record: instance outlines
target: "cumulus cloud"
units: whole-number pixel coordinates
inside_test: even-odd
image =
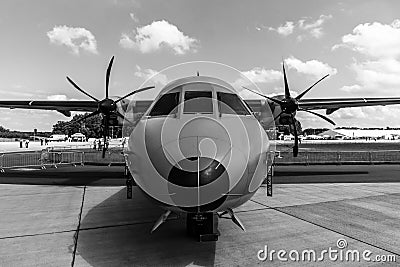
[[[84,28],[75,27],[70,27],[63,25],[65,26],[55,26],[52,30],[47,32],[47,35],[51,43],[58,45],[64,45],[70,48],[73,54],[79,55],[81,49],[94,54],[98,54],[97,47],[97,43],[95,38],[93,34],[88,30]]]
[[[164,20],[160,21],[154,21],[150,24],[145,26],[136,28],[136,32],[133,39],[127,34],[123,33],[120,40],[120,44],[123,48],[130,49],[136,49],[143,53],[150,53],[159,50],[164,47],[171,48],[175,54],[181,55],[191,51],[195,52],[198,45],[199,41],[194,38],[187,36],[174,25]]]
[[[53,95],[47,96],[47,100],[63,101],[67,101],[68,100],[66,95],[58,94],[57,95]]]
[[[246,90],[242,88],[241,92],[240,90],[238,94],[242,99],[264,99],[264,98],[250,91]]]
[[[340,47],[350,49],[357,52],[363,56],[361,60],[354,59],[353,63],[348,67],[354,72],[356,81],[359,83],[351,86],[344,86],[341,90],[353,93],[367,92],[375,94],[398,95],[398,89],[400,85],[400,20],[396,19],[390,24],[382,24],[378,22],[360,24],[355,27],[351,34],[347,34],[342,37],[342,42],[332,47],[333,51]]]
[[[253,82],[256,83],[269,83],[282,79],[282,73],[279,71],[268,69],[257,67],[254,68],[248,71],[245,71],[241,72],[241,73]]]
[[[400,61],[393,59],[384,59],[376,61],[367,61],[359,63],[354,63],[351,67],[356,74],[356,80],[365,85],[371,88],[380,88],[383,90],[391,88],[398,88],[400,85]]]
[[[333,46],[332,49],[334,50],[340,47],[344,47],[349,48],[362,54],[368,56],[375,58],[391,58],[400,56],[400,20],[396,19],[390,24],[382,24],[378,22],[370,23],[360,24],[353,29],[353,33],[342,36],[342,43]]]
[[[130,17],[132,20],[133,21],[136,23],[140,22],[139,21],[139,20],[136,15],[132,12],[128,15],[130,15]]]
[[[269,84],[282,79],[282,73],[279,71],[257,67],[247,71],[241,71],[242,77],[239,78],[232,82],[232,86],[239,92],[242,92],[243,88],[242,86],[244,86],[248,87],[252,85],[252,83],[263,84]],[[253,93],[248,94],[249,90],[245,90],[241,95],[244,99],[251,95],[254,99],[253,94]],[[255,88],[251,87],[255,90],[257,90]]]
[[[334,121],[342,125],[355,125],[363,127],[367,126],[376,125],[381,127],[390,126],[397,126],[391,122],[397,122],[398,113],[400,112],[400,107],[396,106],[370,106],[368,107],[357,107],[340,109],[332,114],[331,117]]]
[[[335,120],[336,119],[348,120],[349,119],[363,119],[367,118],[367,114],[364,112],[363,108],[358,107],[354,107],[352,108],[345,108],[334,112],[331,116],[331,118]]]
[[[300,41],[304,39],[308,36],[310,36],[318,39],[322,37],[324,33],[323,28],[323,24],[328,20],[332,18],[332,15],[320,15],[319,19],[314,20],[307,18],[301,19],[296,22],[288,21],[276,28],[268,27],[268,30],[274,31],[283,36],[288,36],[292,34],[296,31],[298,31],[300,35],[297,36],[297,40]]]
[[[142,80],[146,80],[151,79],[154,83],[159,84],[162,86],[166,85],[168,83],[168,79],[166,75],[152,69],[142,69],[140,66],[136,65],[136,67],[137,71],[134,74],[135,76],[144,79]]]
[[[285,58],[285,62],[289,68],[294,69],[298,72],[304,74],[315,76],[316,78],[320,78],[327,74],[334,75],[337,73],[337,69],[334,68],[330,66],[326,63],[316,60],[311,60],[304,62],[292,56],[286,59]]]
[[[332,18],[332,15],[320,15],[320,17],[316,20],[312,21],[308,21],[305,19],[299,20],[298,23],[299,28],[310,33],[313,37],[317,38],[317,39],[322,37],[323,33],[323,30],[322,25],[328,20]]]
[[[276,28],[271,27],[267,28],[271,31],[275,31],[279,34],[285,36],[287,36],[293,33],[294,27],[294,23],[291,21],[287,21],[284,25],[280,25],[280,26]]]

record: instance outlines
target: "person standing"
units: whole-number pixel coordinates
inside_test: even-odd
[[[98,150],[101,150],[102,148],[102,144],[101,139],[98,139]]]

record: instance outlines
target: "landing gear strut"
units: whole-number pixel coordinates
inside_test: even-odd
[[[134,180],[127,167],[128,166],[125,166],[124,175],[126,178],[127,195],[127,199],[132,199],[133,192],[133,188],[132,188],[135,184]]]
[[[187,213],[187,217],[186,221],[187,231],[188,235],[196,238],[199,242],[210,241],[217,241],[219,236],[218,227],[218,214],[211,212],[206,212],[202,213]]]

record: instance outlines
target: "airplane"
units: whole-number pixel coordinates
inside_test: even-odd
[[[296,111],[307,111],[331,122],[329,118],[309,110],[326,109],[328,114],[345,107],[400,104],[400,98],[350,98],[328,99],[302,99],[322,78],[295,98],[290,96],[284,64],[283,69],[285,88],[285,96],[268,97],[256,91],[267,100],[244,101],[230,84],[218,78],[198,75],[180,78],[165,85],[154,101],[128,101],[127,97],[155,87],[151,86],[137,89],[120,98],[109,98],[108,90],[110,73],[114,58],[112,57],[106,72],[106,97],[101,101],[87,93],[68,77],[66,78],[75,88],[95,101],[0,101],[0,108],[14,108],[55,110],[67,116],[73,111],[90,111],[83,119],[99,114],[103,115],[104,139],[108,137],[108,128],[113,118],[130,130],[129,138],[124,152],[126,163],[133,179],[127,180],[127,185],[134,183],[152,201],[163,208],[164,212],[156,222],[151,230],[153,232],[166,222],[171,213],[186,214],[187,230],[190,235],[194,236],[200,241],[218,241],[218,218],[228,218],[244,231],[244,226],[233,210],[248,201],[262,185],[273,163],[274,148],[264,128],[277,123],[294,125]],[[259,120],[253,115],[254,111],[261,114]],[[294,154],[298,154],[298,145],[295,144]],[[295,142],[299,141],[296,133]]]

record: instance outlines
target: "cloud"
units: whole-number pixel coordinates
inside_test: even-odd
[[[248,71],[245,71],[241,72],[241,73],[253,82],[256,83],[270,83],[282,79],[282,74],[280,71],[272,70],[265,69],[265,68],[256,67]]]
[[[285,36],[287,36],[293,33],[294,27],[294,23],[291,21],[287,21],[284,25],[280,25],[280,26],[276,28],[270,27],[267,29],[271,31],[275,31],[279,34]]]
[[[398,95],[398,89],[400,86],[400,61],[393,59],[382,59],[380,60],[368,60],[361,62],[355,62],[351,64],[350,68],[355,74],[355,78],[358,84],[347,86],[347,85],[342,87],[341,90],[347,92],[354,94],[363,93],[369,93],[383,95],[381,94],[390,95]]]
[[[68,100],[66,95],[59,94],[57,95],[53,95],[47,96],[47,100],[63,101],[67,101]]]
[[[370,23],[360,24],[353,29],[353,33],[342,36],[342,43],[333,46],[331,50],[335,50],[341,47],[347,48],[373,58],[398,58],[400,55],[400,20],[396,19],[390,24],[382,24],[378,22]]]
[[[397,122],[398,113],[400,112],[400,106],[370,106],[368,107],[362,107],[344,108],[334,112],[330,117],[335,121],[341,121],[342,124],[346,125],[363,126],[380,125],[381,127],[390,126],[396,126],[396,123],[393,124],[393,122]]]
[[[130,17],[132,20],[133,21],[136,23],[140,22],[139,21],[139,20],[133,12],[132,12],[128,15],[130,15]]]
[[[383,90],[390,88],[398,88],[400,85],[400,62],[394,59],[384,59],[376,61],[367,61],[359,63],[354,63],[351,67],[356,74],[356,80],[366,86],[379,89],[380,88]]]
[[[361,85],[355,84],[353,85],[348,86],[346,85],[339,89],[341,90],[349,93],[358,93],[363,91],[363,87],[359,86]]]
[[[79,55],[81,49],[94,54],[98,54],[97,48],[97,44],[96,40],[94,36],[91,32],[84,28],[78,28],[70,27],[63,25],[65,26],[56,26],[50,31],[46,33],[51,43],[58,45],[64,45],[70,48],[73,54]]]
[[[0,95],[2,99],[9,98],[10,96],[20,98],[26,98],[33,99],[33,97],[37,97],[37,94],[34,94],[30,92],[24,92],[19,90],[21,89],[18,88],[14,88],[18,90],[0,90]]]
[[[337,69],[334,68],[330,66],[326,63],[321,62],[317,60],[311,60],[304,62],[292,56],[286,59],[285,58],[285,62],[289,68],[294,69],[298,72],[304,74],[315,76],[317,78],[321,78],[325,75],[327,74],[334,75],[337,73]]]
[[[238,95],[243,99],[264,99],[264,98],[250,91],[243,89],[240,91],[239,91]]]
[[[320,16],[317,20],[313,21],[308,21],[308,22],[304,19],[298,21],[298,25],[301,30],[309,32],[314,38],[318,38],[317,39],[322,37],[323,33],[322,25],[328,20],[332,18],[332,15],[320,15]]]
[[[137,71],[133,74],[137,77],[141,78],[145,80],[151,79],[154,83],[160,84],[162,86],[166,85],[168,83],[168,79],[166,75],[154,70],[150,69],[142,69],[140,66],[136,65],[136,67]]]
[[[149,53],[160,50],[161,48],[166,47],[170,48],[178,55],[182,55],[188,52],[196,52],[199,41],[186,35],[182,32],[174,25],[164,20],[160,21],[154,21],[150,24],[145,26],[136,28],[136,33],[132,40],[128,34],[123,33],[120,40],[120,44],[123,48],[130,49],[136,49],[143,53]]]
[[[297,36],[297,40],[300,41],[304,40],[308,35],[317,39],[321,38],[324,33],[322,25],[328,20],[332,18],[332,15],[320,15],[319,19],[313,20],[310,18],[301,19],[296,22],[288,21],[276,28],[270,27],[267,28],[268,30],[277,32],[279,34],[286,37],[292,34],[297,31],[301,34]],[[258,29],[262,28],[258,27]],[[265,28],[267,27],[262,27]]]
[[[241,71],[241,77],[237,79],[233,82],[231,84],[238,92],[242,92],[243,88],[242,86],[244,86],[248,87],[252,85],[252,83],[263,84],[267,84],[275,82],[282,79],[282,73],[279,71],[268,69],[257,67],[247,71]],[[246,90],[243,91],[247,91],[240,94],[244,96],[241,97],[245,97],[250,96],[245,92],[249,92],[250,91]],[[250,93],[253,98],[253,93]],[[255,90],[252,86],[251,88]]]
[[[396,19],[390,24],[382,24],[378,22],[360,24],[355,27],[351,34],[347,34],[342,37],[342,43],[333,46],[331,50],[335,50],[341,47],[355,51],[363,56],[361,60],[354,59],[353,63],[349,67],[353,72],[358,85],[346,86],[342,87],[342,90],[352,93],[365,93],[393,95],[398,95],[398,89],[400,85],[400,20]]]
[[[364,112],[363,108],[358,107],[354,107],[352,108],[344,108],[334,112],[331,116],[331,117],[333,120],[338,119],[346,120],[353,119],[363,119],[367,118],[367,114]]]

